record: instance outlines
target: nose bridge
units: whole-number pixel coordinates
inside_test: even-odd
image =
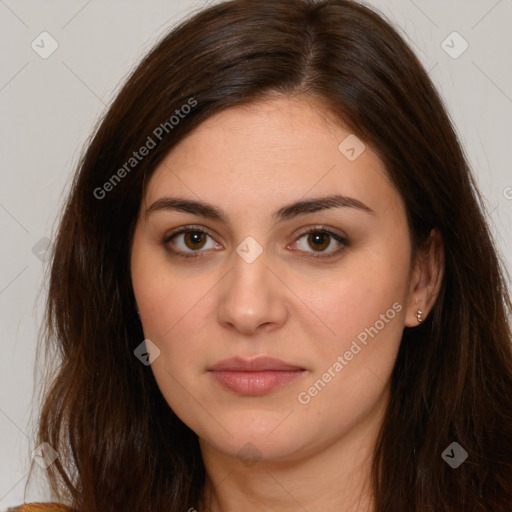
[[[248,249],[241,244],[237,249],[237,253],[234,259],[234,266],[229,281],[229,287],[228,291],[231,297],[237,300],[239,305],[243,304],[246,308],[250,306],[254,308],[263,300],[267,301],[271,299],[272,291],[272,284],[269,278],[271,274],[267,267],[268,259],[268,253],[261,251],[258,255],[254,248],[249,247],[249,251],[243,252]]]
[[[257,293],[265,293],[269,292],[262,287],[269,287],[268,277],[269,271],[267,267],[269,256],[269,252],[252,236],[247,236],[235,247],[234,266],[231,277],[232,281],[231,285],[238,288],[237,293],[245,289],[249,289],[254,296]]]
[[[282,287],[267,266],[268,262],[268,254],[255,240],[248,237],[237,247],[232,270],[227,277],[219,304],[218,314],[219,322],[241,331],[251,332],[257,329],[260,325],[267,324],[280,325],[285,320],[287,313]]]

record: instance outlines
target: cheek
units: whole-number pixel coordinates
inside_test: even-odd
[[[375,324],[384,314],[385,320],[392,319],[392,324],[398,324],[397,333],[401,330],[401,311],[405,310],[408,280],[404,270],[408,268],[408,256],[406,251],[403,256],[380,254],[374,251],[366,255],[361,253],[346,260],[346,264],[340,270],[334,271],[328,276],[322,277],[302,291],[302,296],[306,298],[305,302],[315,315],[304,316],[303,320],[307,322],[311,330],[310,335],[314,340],[315,331],[317,338],[321,330],[321,336],[326,341],[325,348],[335,347],[342,348],[361,332]],[[298,282],[295,289],[301,289]]]
[[[207,286],[204,279],[200,279],[192,274],[172,263],[163,248],[147,241],[141,227],[140,232],[136,232],[134,240],[131,258],[131,273],[133,289],[146,337],[153,337],[157,340],[163,340],[179,321],[188,321],[187,314],[205,293],[202,289]]]
[[[203,311],[207,304],[206,298],[209,288],[207,279],[192,278],[182,279],[169,272],[169,268],[160,270],[153,266],[153,271],[146,274],[146,278],[138,281],[134,279],[134,290],[138,305],[145,334],[151,339],[152,337],[164,344],[176,338],[177,333],[188,332],[188,340],[194,340],[193,332],[198,330],[200,323],[199,319],[204,317]]]
[[[300,404],[304,405],[305,423],[316,417],[309,427],[316,428],[314,423],[330,422],[323,434],[335,436],[345,431],[368,415],[381,399],[392,371],[402,336],[405,311],[403,294],[406,288],[406,281],[403,277],[403,272],[393,271],[393,264],[376,259],[367,271],[357,272],[355,266],[351,266],[351,272],[327,287],[324,296],[317,295],[316,306],[324,315],[322,319],[334,333],[323,337],[320,342],[310,345],[315,363],[311,377],[303,385],[297,398]]]
[[[206,303],[204,297],[208,291],[204,279],[192,278],[182,279],[175,273],[170,272],[169,264],[157,264],[153,260],[153,265],[134,267],[133,286],[138,305],[145,338],[151,340],[159,349],[159,356],[152,362],[151,367],[157,383],[167,403],[182,418],[187,417],[187,411],[191,408],[190,396],[186,390],[190,388],[190,369],[203,367],[204,347],[199,344],[200,334],[204,329],[200,319],[205,317],[204,310]],[[194,395],[200,402],[205,399],[196,391]],[[192,419],[200,413],[195,407]]]
[[[218,279],[208,273],[199,273],[171,264],[166,256],[160,254],[152,249],[141,248],[132,258],[132,281],[145,337],[157,345],[160,351],[160,357],[151,365],[159,383],[170,378],[168,374],[172,375],[181,380],[187,369],[203,366],[204,347],[200,345],[201,333],[205,333],[205,324],[212,325],[213,312],[211,300],[211,290]],[[172,386],[172,378],[166,385]]]

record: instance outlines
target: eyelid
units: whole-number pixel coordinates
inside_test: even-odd
[[[170,241],[174,236],[188,232],[199,232],[207,234],[210,236],[212,236],[209,230],[203,226],[197,225],[186,225],[176,228],[164,236],[164,242]]]

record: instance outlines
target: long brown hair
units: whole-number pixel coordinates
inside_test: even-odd
[[[44,347],[58,360],[56,374],[49,377],[39,425],[38,442],[47,442],[61,455],[48,469],[48,479],[57,497],[83,512],[188,510],[200,504],[206,477],[196,434],[181,422],[164,400],[151,370],[133,355],[144,336],[135,308],[129,268],[131,239],[145,184],[159,163],[179,141],[213,113],[276,93],[314,97],[378,153],[406,206],[413,247],[422,249],[432,228],[439,229],[445,248],[445,270],[441,291],[432,312],[419,328],[405,329],[392,377],[391,398],[374,455],[373,486],[377,512],[510,512],[512,508],[512,367],[511,334],[507,316],[512,308],[500,263],[484,217],[482,203],[461,146],[440,98],[421,64],[396,31],[375,11],[349,0],[232,0],[209,7],[174,29],[147,55],[126,82],[99,125],[82,158],[61,221],[51,266]],[[469,454],[467,460],[455,470],[440,455],[455,441]],[[144,156],[131,160],[143,145],[149,149]]]

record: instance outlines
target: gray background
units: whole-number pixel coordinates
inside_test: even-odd
[[[35,350],[44,296],[45,249],[52,238],[60,210],[82,147],[99,117],[113,97],[122,80],[138,60],[167,29],[191,12],[212,2],[184,0],[121,1],[79,0],[0,0],[0,156],[1,160],[0,217],[1,256],[0,265],[0,317],[2,332],[2,355],[0,362],[0,510],[23,502],[25,483],[33,445],[31,435],[40,404],[33,398]],[[410,43],[439,89],[462,141],[486,201],[489,218],[508,270],[512,269],[512,175],[510,168],[512,137],[511,0],[372,0],[369,4],[377,7],[391,19]],[[32,41],[48,51],[50,42],[38,36],[45,30],[58,42],[58,49],[45,60],[31,48]],[[41,469],[37,474],[39,484],[31,487],[26,497],[28,501],[48,499]],[[453,58],[463,47],[464,42],[456,36],[450,36],[456,30],[470,46],[459,57]]]

